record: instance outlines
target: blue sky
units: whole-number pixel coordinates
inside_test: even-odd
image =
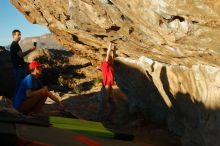
[[[19,29],[20,30],[22,34],[22,38],[34,36],[38,36],[44,34],[49,33],[49,31],[47,28],[47,27],[36,24],[32,24],[28,22],[25,18],[10,2],[10,0],[0,0],[0,44],[1,46],[5,46],[10,44],[12,40],[11,32],[15,29]]]

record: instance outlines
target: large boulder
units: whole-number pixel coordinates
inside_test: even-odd
[[[182,144],[189,146],[203,146],[214,145],[216,146],[220,144],[218,138],[220,134],[220,113],[219,109],[220,105],[219,99],[220,87],[219,89],[220,70],[219,68],[207,65],[194,65],[190,68],[185,66],[167,64],[155,61],[149,58],[142,57],[137,60],[132,60],[119,57],[115,65],[116,73],[116,80],[119,87],[130,97],[128,101],[130,106],[129,108],[131,112],[140,112],[144,116],[150,117],[150,120],[154,122],[161,122],[166,121],[169,129],[177,134],[182,136]]]
[[[140,55],[144,55],[159,61],[177,65],[180,64],[188,66],[198,63],[214,65],[219,66],[220,62],[218,61],[219,55],[219,37],[220,31],[219,26],[220,2],[207,0],[195,1],[188,1],[174,0],[170,1],[158,0],[153,1],[149,0],[132,0],[128,1],[120,0],[56,0],[58,1],[49,0],[45,1],[41,0],[11,0],[12,4],[16,6],[25,16],[30,22],[45,25],[56,35],[58,40],[69,48],[82,52],[95,58],[101,52],[101,48],[105,48],[110,40],[117,42],[119,50],[119,54],[136,58],[140,57]]]
[[[220,43],[219,39],[220,33],[220,2],[207,0],[194,1],[170,0],[131,0],[127,1],[123,0],[49,0],[45,1],[41,0],[11,0],[12,4],[16,6],[20,12],[22,12],[29,21],[47,26],[56,37],[59,42],[75,51],[77,55],[85,56],[92,61],[93,65],[97,67],[108,44],[108,42],[114,40],[117,44],[119,57],[115,67],[117,85],[129,96],[130,110],[133,112],[138,109],[145,114],[142,116],[151,116],[153,121],[166,121],[170,129],[181,136],[183,145],[205,145],[219,145],[220,124],[220,101],[219,97],[220,93],[219,87],[220,83]]]

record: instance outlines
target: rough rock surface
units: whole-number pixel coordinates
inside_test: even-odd
[[[190,66],[197,63],[210,64],[219,66],[219,47],[220,45],[218,37],[220,33],[219,24],[219,2],[215,0],[212,1],[208,0],[192,1],[170,0],[166,1],[162,0],[157,0],[153,1],[147,0],[131,0],[129,1],[119,0],[50,0],[46,1],[38,0],[10,0],[26,17],[31,23],[37,23],[48,26],[51,31],[55,34],[60,42],[71,48],[81,51],[90,55],[100,52],[100,48],[105,48],[109,40],[116,40],[120,53],[127,56],[136,57],[143,55],[153,58],[160,61],[172,64],[180,64]]]
[[[219,95],[220,91],[219,84],[220,70],[219,68],[207,65],[194,65],[190,68],[182,65],[172,65],[154,61],[152,59],[142,56],[137,60],[133,60],[120,57],[115,66],[116,68],[116,78],[118,85],[130,98],[129,103],[131,112],[141,112],[143,116],[150,117],[150,121],[156,122],[166,120],[169,128],[169,129],[182,136],[182,144],[191,146],[200,145],[204,146],[209,145],[220,145],[218,138],[220,133],[220,115],[219,106],[220,108]]]
[[[130,0],[128,1],[120,0],[49,0],[45,1],[41,0],[10,0],[26,17],[31,23],[38,23],[47,26],[56,36],[59,41],[68,48],[72,48],[77,54],[84,56],[91,60],[94,66],[101,60],[101,55],[109,41],[113,40],[117,43],[119,60],[116,66],[116,75],[117,83],[124,92],[129,96],[130,100],[131,112],[135,109],[141,109],[146,116],[150,114],[153,120],[167,120],[169,128],[182,136],[182,141],[183,145],[219,145],[220,125],[220,111],[219,87],[220,81],[220,48],[220,43],[219,39],[220,31],[220,2],[216,0],[153,0]]]

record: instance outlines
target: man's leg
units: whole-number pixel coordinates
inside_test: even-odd
[[[112,116],[114,114],[115,110],[115,104],[113,91],[112,86],[110,88],[109,99],[108,99],[110,111],[109,116]]]
[[[102,86],[101,91],[99,95],[99,103],[100,101],[98,111],[96,117],[97,120],[102,120],[103,119],[103,115],[106,108],[106,103],[107,105],[106,100],[106,90],[105,86]]]
[[[21,81],[22,81],[25,76],[25,70],[22,66],[21,68],[15,68],[14,71],[15,78],[16,84],[15,88],[14,95],[12,98],[12,101],[14,101],[14,99],[18,90],[20,86]]]
[[[41,110],[44,105],[47,98],[47,96],[41,98],[40,99],[36,105],[34,106],[33,111],[34,113],[38,113],[42,111]]]
[[[44,104],[47,98],[47,94],[45,93],[41,94],[43,93],[40,93],[35,95],[31,97],[30,97],[24,101],[19,109],[19,111],[23,112],[24,113],[35,112],[39,112]]]
[[[113,97],[114,99],[113,95],[113,91],[112,86],[106,86],[106,88],[107,94],[106,99],[108,103],[109,109],[109,113],[107,115],[107,119],[109,119],[113,114],[115,110],[115,103]]]

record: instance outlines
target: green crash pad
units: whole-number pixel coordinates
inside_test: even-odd
[[[52,126],[58,128],[71,130],[79,133],[91,136],[96,136],[110,138],[114,138],[115,134],[111,131],[104,127],[102,123],[98,122],[89,121],[85,120],[75,119],[68,118],[58,117],[51,116],[49,119]]]

